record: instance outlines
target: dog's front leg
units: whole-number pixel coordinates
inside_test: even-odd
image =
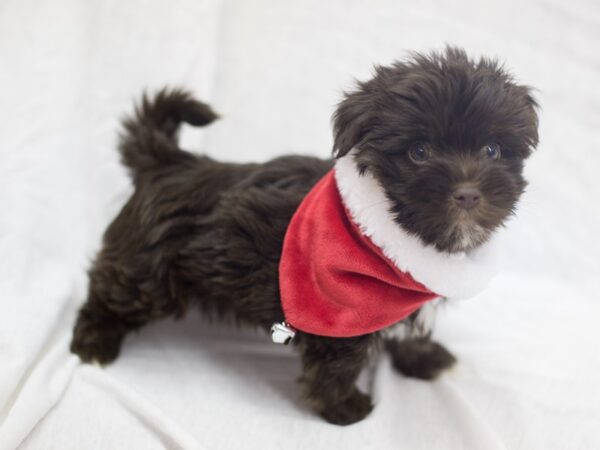
[[[421,379],[430,380],[434,379],[444,370],[449,368],[455,364],[456,358],[444,347],[440,344],[432,340],[428,337],[410,338],[402,340],[395,338],[386,340],[386,350],[390,353],[394,368],[399,372],[407,376]]]
[[[367,335],[349,338],[333,338],[310,335],[301,335],[300,340],[300,346],[302,354],[303,372],[301,379],[306,397],[309,403],[324,419],[333,424],[346,425],[359,421],[369,414],[373,407],[370,396],[362,392],[356,387],[355,383],[360,373],[367,363],[370,351],[378,337],[374,335]]]
[[[436,315],[436,311],[440,301],[435,300],[424,304],[421,308],[406,319],[385,331],[385,348],[390,353],[394,369],[407,376],[421,379],[430,380],[434,379],[444,370],[451,367],[456,361],[455,357],[439,343],[431,340],[432,331]]]

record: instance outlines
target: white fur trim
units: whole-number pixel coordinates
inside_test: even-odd
[[[489,282],[493,274],[489,260],[493,246],[491,241],[470,252],[448,253],[439,251],[432,246],[426,245],[417,236],[410,234],[395,222],[390,212],[391,204],[383,189],[374,177],[366,172],[361,176],[353,158],[353,151],[337,160],[335,167],[335,176],[338,189],[346,207],[353,219],[360,229],[401,271],[410,273],[412,277],[437,294],[450,298],[469,298],[483,290]]]

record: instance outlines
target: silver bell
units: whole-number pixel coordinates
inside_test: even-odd
[[[280,323],[274,323],[271,328],[271,336],[274,343],[287,345],[293,339],[296,334],[294,328],[285,322]]]

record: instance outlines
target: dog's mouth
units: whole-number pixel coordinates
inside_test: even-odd
[[[442,245],[448,252],[461,252],[473,250],[488,240],[491,232],[484,227],[472,218],[461,218],[455,222],[448,230],[442,240]]]
[[[456,207],[455,203],[451,202],[448,211],[448,216],[446,229],[441,235],[437,243],[438,248],[445,251],[452,252],[463,252],[472,250],[484,244],[490,237],[496,228],[500,227],[510,212],[494,206],[482,198],[479,204],[471,209],[467,209]]]

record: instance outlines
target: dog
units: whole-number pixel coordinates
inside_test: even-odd
[[[354,384],[373,354],[382,349],[389,351],[395,369],[406,376],[430,380],[455,363],[455,356],[430,337],[435,308],[442,298],[472,294],[473,286],[461,286],[462,277],[472,284],[485,284],[480,260],[471,257],[491,243],[495,231],[511,216],[527,182],[522,175],[524,163],[538,144],[538,106],[529,87],[518,84],[494,59],[470,59],[462,48],[448,47],[440,52],[416,54],[388,66],[376,67],[373,77],[345,95],[333,116],[334,146],[332,159],[286,155],[261,164],[225,163],[184,151],[176,144],[180,123],[203,127],[218,118],[211,108],[180,89],[164,89],[150,99],[145,94],[134,115],[124,121],[119,147],[123,163],[130,171],[136,190],[104,234],[103,245],[89,272],[89,296],[79,312],[70,349],[85,362],[111,363],[118,355],[124,336],[149,322],[166,317],[181,317],[191,308],[199,308],[208,316],[271,330],[277,342],[289,341],[301,355],[303,370],[300,379],[305,399],[315,412],[332,424],[347,425],[364,419],[374,407],[371,398]]]

